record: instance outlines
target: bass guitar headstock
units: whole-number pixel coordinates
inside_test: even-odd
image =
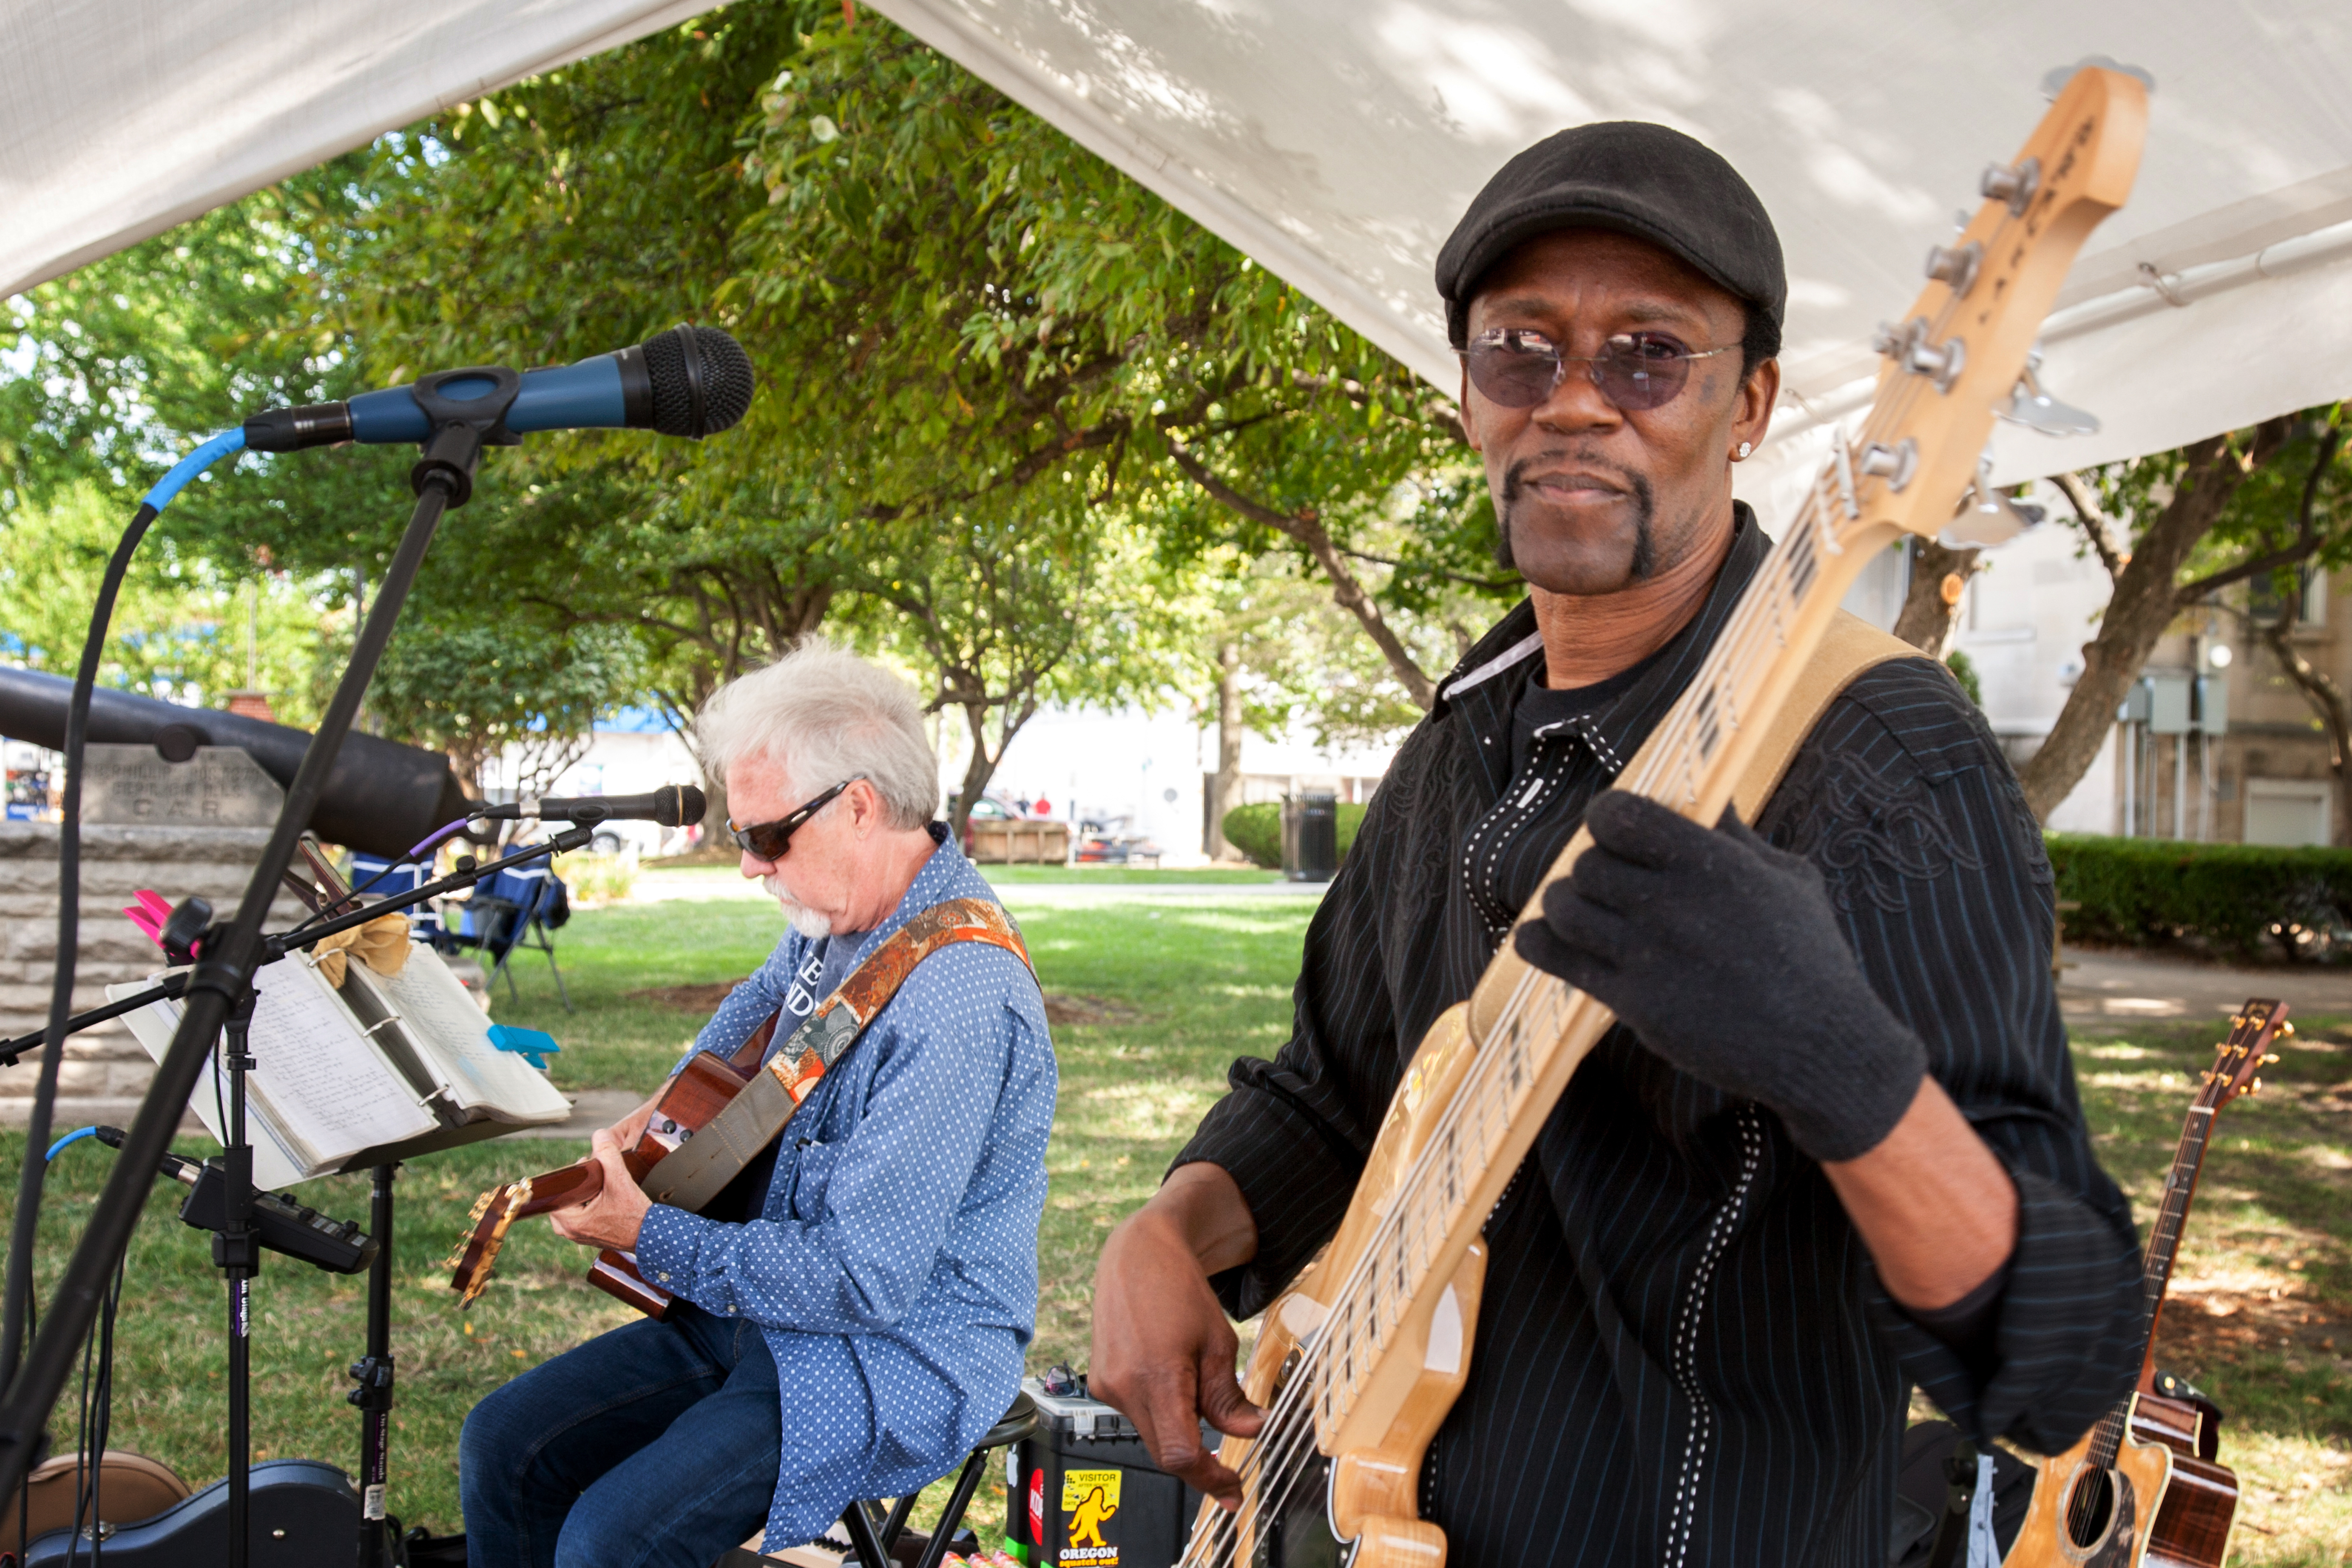
[[[2200,1100],[2216,1110],[2238,1098],[2258,1093],[2262,1086],[2258,1069],[2280,1059],[2269,1047],[2273,1042],[2293,1037],[2294,1027],[2285,1020],[2289,1005],[2275,999],[2249,998],[2233,1016],[2231,1035],[2218,1046],[2215,1065],[2205,1075]]]
[[[1885,357],[1872,409],[1855,442],[1840,441],[1818,487],[1837,545],[1883,543],[1887,527],[1962,546],[1998,543],[2021,526],[2014,512],[1991,492],[1981,457],[1997,415],[2016,406],[2029,382],[2032,344],[2079,250],[2095,225],[2125,202],[2134,181],[2146,133],[2147,88],[2125,71],[2087,65],[2074,71],[2016,158],[1984,171],[1982,205],[1960,235],[1929,252],[1927,285],[1901,321],[1885,326],[1874,343]],[[1950,501],[1964,496],[1957,517]]]

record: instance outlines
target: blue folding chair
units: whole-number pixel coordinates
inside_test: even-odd
[[[544,863],[501,870],[479,885],[466,900],[444,903],[444,917],[451,917],[445,940],[452,949],[474,948],[490,957],[495,964],[488,984],[493,990],[500,975],[506,978],[510,995],[519,1000],[519,989],[508,963],[518,947],[546,953],[564,1010],[573,1011],[553,951],[551,931],[569,919],[567,888]]]
[[[362,903],[413,892],[434,876],[431,866],[412,861],[398,861],[354,851],[352,856],[348,882]],[[439,914],[430,901],[410,905],[403,911],[411,923],[412,934],[442,949],[446,938]]]

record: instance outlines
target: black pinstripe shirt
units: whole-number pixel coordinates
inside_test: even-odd
[[[1422,1500],[1461,1564],[1885,1564],[1907,1385],[1918,1384],[1967,1430],[2054,1452],[2084,1432],[2136,1374],[2142,1305],[2128,1208],[2090,1152],[2049,971],[2053,883],[2036,823],[1983,720],[1937,663],[1906,658],[1867,671],[1826,712],[1761,817],[1759,832],[1821,867],[1864,970],[1886,1002],[1926,1041],[1932,1072],[2016,1178],[2020,1235],[1982,1376],[1894,1305],[1820,1167],[1795,1151],[1772,1114],[1677,1073],[1620,1026],[1587,1059],[1486,1228],[1492,1253],[1467,1385],[1431,1454]],[[1334,1231],[1404,1061],[1439,1013],[1467,994],[1549,862],[1693,675],[1768,545],[1744,507],[1728,563],[1696,620],[1622,693],[1538,734],[1513,768],[1512,710],[1542,658],[1531,608],[1523,603],[1465,657],[1401,752],[1307,935],[1292,1039],[1273,1061],[1244,1058],[1180,1161],[1213,1161],[1237,1179],[1259,1228],[1256,1259],[1214,1281],[1230,1311],[1256,1312]]]

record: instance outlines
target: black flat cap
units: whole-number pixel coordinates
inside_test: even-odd
[[[1787,290],[1782,252],[1771,221],[1753,189],[1724,158],[1695,139],[1664,126],[1642,121],[1606,121],[1561,131],[1516,155],[1491,178],[1472,203],[1437,258],[1435,281],[1447,308],[1448,335],[1457,349],[1465,343],[1468,306],[1485,275],[1521,242],[1546,232],[1572,227],[1598,227],[1624,232],[1661,247],[1733,295],[1765,308],[1777,330],[1784,315]]]

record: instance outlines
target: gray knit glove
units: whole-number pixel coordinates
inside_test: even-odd
[[[1729,810],[1711,831],[1646,798],[1612,790],[1596,798],[1585,816],[1594,840],[1569,877],[1545,889],[1542,921],[1524,923],[1516,933],[1519,955],[1608,1005],[1651,1050],[1693,1078],[1776,1111],[1798,1147],[1819,1162],[1846,1161],[1875,1148],[1909,1108],[1926,1070],[1925,1047],[1874,994],[1844,936],[1818,870],[1807,860],[1765,845]]]

